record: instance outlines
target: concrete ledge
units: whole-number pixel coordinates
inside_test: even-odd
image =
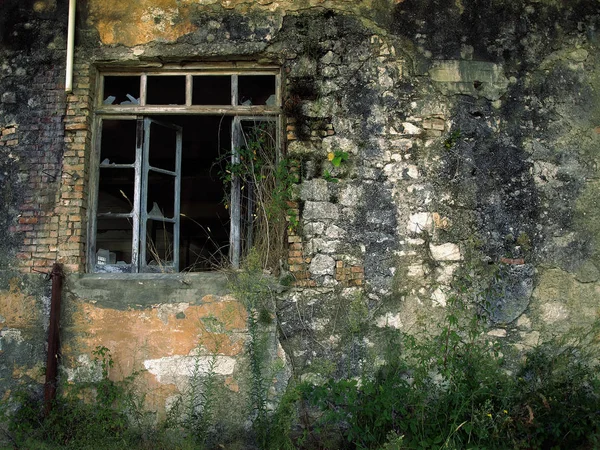
[[[145,308],[154,305],[168,303],[181,303],[198,304],[202,303],[202,298],[208,295],[220,296],[225,295],[229,292],[227,274],[223,272],[204,272],[202,273],[153,274],[75,274],[67,276],[66,286],[70,295],[81,300],[96,303],[97,306],[118,309]]]

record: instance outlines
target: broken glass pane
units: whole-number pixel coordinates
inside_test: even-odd
[[[240,105],[264,105],[275,106],[275,81],[276,77],[273,75],[240,75],[238,78],[238,100]]]
[[[156,218],[174,218],[175,188],[175,177],[173,176],[151,171],[148,173],[147,210],[148,214]]]
[[[134,194],[134,170],[127,168],[101,168],[100,172],[98,192],[98,202],[97,211],[99,214],[106,213],[129,213],[133,210]]]
[[[147,222],[146,233],[146,264],[157,269],[156,271],[163,271],[162,269],[173,265],[173,260],[174,224],[162,221],[149,219]]]
[[[139,104],[140,90],[140,76],[104,76],[103,105],[137,104]]]
[[[136,120],[108,120],[106,119],[102,121],[101,147],[100,156],[101,165],[110,164],[134,164],[136,157]]]
[[[133,234],[132,229],[132,219],[126,218],[99,217],[97,220],[96,249],[108,251],[109,259],[114,259],[116,265],[125,265],[131,263],[132,243]],[[100,252],[99,257],[106,256],[107,252]]]
[[[149,163],[151,167],[172,171],[176,171],[176,137],[177,133],[175,129],[163,126],[157,123],[151,122],[150,126]]]

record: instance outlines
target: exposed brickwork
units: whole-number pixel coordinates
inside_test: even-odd
[[[37,94],[38,104],[32,109],[26,120],[13,126],[5,127],[2,131],[1,145],[14,147],[22,158],[21,179],[25,191],[19,206],[19,214],[15,223],[9,231],[21,233],[22,239],[17,257],[19,269],[23,272],[42,271],[49,271],[57,255],[58,220],[54,215],[54,207],[58,185],[60,181],[63,132],[63,119],[65,100],[63,80],[64,72],[58,68],[53,68],[41,72],[34,78],[30,91]]]
[[[66,269],[75,272],[85,271],[86,215],[87,209],[89,169],[89,155],[91,147],[92,125],[92,118],[91,113],[93,101],[94,72],[88,64],[76,64],[74,68],[74,82],[72,94],[68,95],[65,122],[65,147],[63,163],[62,182],[59,197],[55,211],[61,225],[58,236],[58,259]]]
[[[17,255],[19,270],[25,273],[35,271],[48,272],[55,261],[62,262],[67,270],[76,271],[83,270],[84,255],[85,225],[84,221],[87,196],[86,187],[86,150],[89,146],[91,135],[90,102],[90,79],[87,66],[76,66],[74,77],[74,93],[67,96],[64,90],[64,71],[58,69],[43,72],[35,78],[31,91],[40,93],[39,104],[31,114],[31,121],[3,127],[0,131],[0,147],[15,147],[15,154],[25,155],[21,177],[25,187],[16,222],[9,231],[21,233],[23,238]]]
[[[328,122],[324,122],[324,123],[317,124],[317,127],[311,131],[311,137],[322,137],[333,136],[335,133],[334,127],[332,123]]]
[[[288,141],[292,141],[297,140],[296,129],[296,120],[293,118],[287,118],[286,132],[287,138]]]
[[[344,261],[336,261],[336,272],[335,276],[336,280],[342,284],[342,286],[362,286],[364,282],[364,268],[361,266],[351,266],[345,265]]]
[[[312,259],[304,256],[302,237],[298,234],[294,227],[288,227],[288,261],[289,269],[295,279],[294,286],[301,287],[311,287],[316,286],[316,282],[310,279],[310,274],[308,267]],[[296,202],[289,202],[288,223],[293,215],[296,219],[299,217],[299,204]]]

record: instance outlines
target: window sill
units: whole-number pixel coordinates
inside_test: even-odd
[[[222,296],[229,293],[227,273],[221,272],[200,272],[198,273],[162,273],[158,274],[148,273],[108,273],[72,274],[67,277],[67,284],[70,294],[77,299],[95,303],[101,307],[118,309],[143,308],[158,304],[179,303],[201,304],[204,297],[211,295]]]

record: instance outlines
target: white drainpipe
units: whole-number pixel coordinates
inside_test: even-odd
[[[76,0],[69,0],[68,30],[67,43],[66,71],[65,90],[68,93],[72,92],[73,76],[74,43],[75,29],[75,20],[76,4]]]

